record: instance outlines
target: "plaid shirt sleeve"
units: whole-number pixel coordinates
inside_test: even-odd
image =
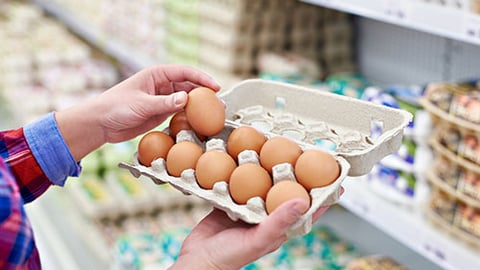
[[[53,184],[62,186],[68,176],[78,176],[81,167],[74,160],[57,127],[53,112],[42,118],[38,121],[19,129],[0,132],[0,260],[0,269],[40,269],[41,265],[35,244],[32,230],[24,209],[24,203],[32,201],[48,189]]]

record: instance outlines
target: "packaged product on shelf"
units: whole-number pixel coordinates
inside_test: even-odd
[[[374,256],[361,257],[354,260],[347,265],[346,270],[384,270],[407,270],[407,268],[397,262],[393,259],[387,256],[379,255],[372,255]]]
[[[459,180],[459,176],[460,176],[462,172],[460,168],[455,164],[451,162],[445,158],[440,156],[437,156],[433,168],[435,172],[436,176],[437,176],[444,182],[451,187],[455,189],[457,188],[457,185]]]
[[[458,149],[462,142],[462,134],[458,128],[445,122],[438,122],[435,127],[433,132],[434,136],[434,139],[453,153],[458,153]]]
[[[475,208],[463,203],[459,203],[458,206],[455,217],[454,218],[453,225],[461,229],[475,237],[478,242],[480,239],[480,211]]]
[[[457,209],[457,205],[454,199],[446,193],[438,190],[434,192],[433,191],[430,201],[429,205],[430,209],[434,212],[443,220],[448,224],[453,224],[454,219]]]
[[[480,233],[480,208],[469,205],[446,193],[438,189],[436,189],[432,194],[430,201],[429,208],[427,211],[427,216],[436,224],[440,225],[441,228],[451,233],[469,245],[473,245],[477,248],[480,247],[479,243]]]
[[[342,269],[349,263],[360,255],[355,246],[340,238],[332,228],[324,226],[316,226],[306,235],[288,241],[277,250],[243,267],[242,270],[299,269]],[[174,227],[164,229],[156,233],[142,232],[131,234],[127,233],[118,237],[113,247],[114,251],[114,264],[122,269],[135,269],[166,268],[175,262],[179,254],[182,242],[191,230],[187,223],[179,227],[177,222]],[[190,214],[187,210],[183,212],[162,213],[165,217],[181,216],[185,217]]]
[[[480,164],[480,144],[479,140],[480,140],[479,135],[473,132],[468,132],[464,134],[463,135],[458,146],[458,150],[457,152],[458,156],[475,163]]]
[[[57,110],[89,97],[92,92],[98,93],[99,88],[103,90],[112,85],[119,79],[113,64],[108,63],[100,54],[95,54],[93,49],[67,30],[64,25],[48,17],[36,6],[24,1],[7,1],[0,12],[0,25],[2,30],[0,35],[4,41],[0,47],[0,63],[4,72],[0,76],[0,89],[2,94],[9,103],[14,104],[19,100],[32,100],[32,102],[24,105],[20,111],[15,105],[10,105],[9,109],[15,112],[16,121],[22,123],[53,110]],[[25,99],[24,96],[34,96],[34,99]],[[55,42],[51,42],[51,36],[55,36]]]
[[[458,185],[457,190],[458,190],[464,194],[471,197],[472,198],[478,200],[478,201],[480,205],[480,175],[478,172],[470,171],[472,170],[463,169],[460,174],[460,175],[458,179]]]

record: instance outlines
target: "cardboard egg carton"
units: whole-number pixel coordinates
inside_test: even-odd
[[[330,93],[296,85],[259,79],[250,79],[242,82],[230,89],[221,93],[220,96],[227,105],[226,110],[226,118],[237,122],[251,125],[265,132],[273,132],[279,135],[293,136],[301,134],[293,138],[299,141],[305,141],[315,148],[314,140],[330,141],[337,146],[333,153],[346,159],[351,166],[348,176],[359,176],[367,174],[377,162],[388,155],[397,151],[402,143],[404,129],[412,119],[412,114],[406,111],[384,106],[353,98]],[[258,112],[247,115],[241,113],[252,108]],[[272,130],[268,130],[271,126]]]
[[[290,229],[287,235],[290,237],[305,234],[311,230],[313,213],[321,207],[334,204],[339,198],[339,193],[342,181],[349,175],[362,175],[368,173],[375,163],[385,156],[395,152],[401,145],[403,128],[407,126],[412,117],[408,112],[381,106],[355,99],[288,84],[257,79],[244,81],[218,96],[226,102],[226,120],[224,129],[218,134],[204,142],[199,141],[190,131],[181,131],[177,136],[177,143],[186,140],[196,142],[206,151],[213,149],[224,151],[229,134],[236,128],[242,125],[250,125],[261,131],[269,138],[281,135],[286,136],[293,140],[304,150],[320,147],[312,142],[318,139],[328,140],[332,142],[330,152],[339,164],[341,172],[338,178],[328,186],[313,189],[309,192],[312,200],[309,210]],[[135,153],[132,163],[120,163],[120,167],[128,169],[136,177],[145,176],[150,178],[157,184],[169,183],[185,194],[193,194],[211,203],[216,207],[226,212],[231,219],[254,224],[260,223],[267,215],[264,201],[259,197],[252,198],[244,205],[236,204],[230,196],[227,182],[217,182],[211,190],[201,188],[197,183],[194,169],[186,169],[179,178],[168,175],[163,158],[153,161],[150,168],[139,164]],[[296,181],[292,165],[285,163],[274,166],[272,176],[274,182],[283,181]],[[239,165],[248,162],[258,163],[258,155],[253,151],[246,150],[238,155]],[[380,120],[383,124],[383,133],[376,138],[368,138],[372,120],[377,124]]]

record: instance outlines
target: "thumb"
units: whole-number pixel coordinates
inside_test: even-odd
[[[260,225],[257,232],[257,236],[260,241],[266,241],[285,237],[286,232],[301,216],[306,210],[309,206],[305,200],[301,199],[293,199],[282,204],[265,219]]]
[[[174,112],[178,111],[184,107],[187,102],[187,93],[183,91],[179,92],[176,92],[169,95],[165,95],[149,96],[148,99],[149,109],[147,110],[149,114],[153,115],[157,115]]]

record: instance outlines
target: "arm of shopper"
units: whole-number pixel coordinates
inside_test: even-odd
[[[24,201],[29,202],[42,194],[51,184],[62,185],[68,176],[77,176],[80,170],[78,164],[74,161],[59,132],[52,113],[51,113],[28,125],[23,128],[1,132],[0,135],[0,149],[2,157],[13,176]]]
[[[221,88],[210,76],[192,67],[177,65],[162,65],[152,67],[142,70],[93,99],[63,111],[56,112],[56,119],[60,130],[75,160],[78,161],[91,152],[105,143],[115,143],[131,139],[156,127],[164,121],[173,113],[180,110],[185,106],[187,99],[187,92],[199,86],[205,86],[217,91]]]

